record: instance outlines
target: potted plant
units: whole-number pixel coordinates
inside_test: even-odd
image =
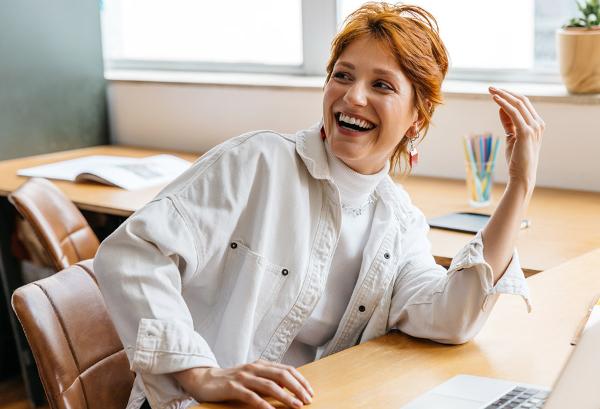
[[[563,81],[569,92],[574,93],[600,93],[600,0],[585,0],[585,3],[576,2],[581,16],[573,18],[564,26],[557,31],[557,47],[560,70]]]

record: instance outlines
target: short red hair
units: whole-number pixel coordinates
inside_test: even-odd
[[[439,30],[436,20],[429,12],[417,6],[379,2],[368,2],[348,16],[341,31],[337,34],[332,43],[330,56],[327,66],[327,83],[330,79],[335,63],[348,45],[357,39],[367,37],[373,38],[385,46],[395,57],[404,74],[412,84],[416,110],[417,108],[422,138],[428,130],[435,107],[443,102],[441,86],[448,69],[448,53],[439,35]],[[402,138],[391,158],[391,170],[398,168],[402,155],[406,160],[408,138]]]

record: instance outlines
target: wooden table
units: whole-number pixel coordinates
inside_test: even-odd
[[[457,346],[448,346],[393,333],[343,351],[299,368],[315,390],[315,399],[307,408],[314,409],[328,408],[371,409],[397,408],[437,385],[458,374],[467,374],[492,377],[546,386],[552,385],[572,350],[570,341],[594,296],[600,292],[600,248],[552,269],[528,278],[533,304],[533,312],[528,314],[521,297],[502,295],[482,331],[470,342]],[[201,404],[194,409],[240,408],[245,406],[233,404]]]
[[[101,213],[127,217],[147,203],[165,186],[163,185],[132,191],[128,191],[120,188],[94,183],[74,183],[66,181],[52,180],[80,209]],[[196,160],[200,155],[195,154],[170,151],[135,148],[120,146],[100,146],[9,160],[0,162],[0,196],[6,196],[16,189],[29,178],[16,176],[19,169],[92,155],[110,155],[119,156],[142,157],[163,153],[169,153],[190,161]]]
[[[600,246],[600,193],[544,188],[537,188],[533,196],[527,217],[532,221],[532,227],[521,231],[517,247],[526,273],[534,273],[547,269]],[[131,191],[97,184],[54,181],[65,194],[82,209],[113,215],[128,216],[153,198],[163,186]],[[467,206],[465,181],[424,177],[409,177],[401,181],[410,194],[413,201],[429,218],[455,211],[473,211]],[[22,168],[89,155],[99,154],[141,157],[164,152],[155,150],[114,146],[100,146],[0,162],[0,196],[6,196],[24,182],[27,178],[16,176],[16,171]],[[440,264],[447,266],[454,255],[473,235],[432,229],[429,235],[432,245],[432,252]],[[489,212],[494,209],[504,187],[495,184],[493,194],[494,204],[483,212]],[[197,158],[196,154],[169,152],[191,161]]]
[[[520,231],[517,246],[521,262],[526,273],[530,274],[549,269],[577,256],[600,247],[600,193],[537,187],[531,200],[526,217],[531,221],[531,227]],[[465,182],[460,180],[425,177],[410,177],[400,181],[409,193],[413,201],[424,213],[427,217],[433,217],[456,211],[488,213],[493,212],[504,189],[504,185],[494,184],[492,205],[488,208],[474,210],[468,206]],[[439,229],[431,229],[429,236],[432,246],[432,251],[438,263],[447,266],[460,248],[472,238],[471,234],[452,232]]]

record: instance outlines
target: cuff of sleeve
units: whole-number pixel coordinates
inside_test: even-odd
[[[194,407],[198,405],[198,402],[194,399],[190,397],[187,397],[182,399],[169,402],[161,407],[163,409],[186,409]]]
[[[482,266],[481,276],[482,284],[486,294],[486,298],[481,309],[485,310],[489,300],[494,300],[498,297],[489,297],[495,294],[511,294],[521,296],[526,305],[528,312],[532,311],[529,289],[523,272],[520,263],[518,253],[514,250],[511,260],[502,276],[494,286],[493,281],[493,272],[491,267],[485,260],[483,256],[483,248],[482,233],[480,230],[471,241],[461,249],[450,265],[449,273],[455,271],[478,265]]]
[[[131,369],[138,372],[154,374],[156,375],[170,373],[201,366],[218,367],[218,363],[210,347],[202,337],[190,327],[184,324],[153,319],[141,319],[139,324],[135,348],[133,352],[133,358],[131,362]]]

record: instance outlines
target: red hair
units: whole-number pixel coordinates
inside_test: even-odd
[[[356,39],[369,37],[381,42],[394,56],[405,75],[413,86],[414,104],[418,114],[419,129],[423,138],[429,127],[435,107],[443,102],[441,86],[448,69],[448,53],[439,35],[439,30],[436,20],[429,12],[417,6],[374,2],[368,2],[348,16],[341,31],[337,34],[332,43],[330,56],[327,66],[326,83],[330,79],[335,63],[348,45]],[[407,147],[409,141],[408,137],[403,137],[391,157],[391,171],[400,166],[401,157],[408,158]]]

